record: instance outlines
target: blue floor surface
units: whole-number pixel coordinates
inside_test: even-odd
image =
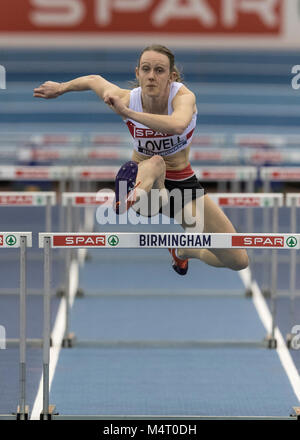
[[[19,296],[11,294],[7,295],[1,293],[0,298],[0,323],[6,328],[6,338],[19,338],[20,333],[19,330]],[[43,338],[43,295],[28,295],[26,307],[27,316],[26,333],[28,338]],[[59,306],[61,300],[57,297],[54,296],[51,300],[51,327],[54,324]]]
[[[178,341],[224,340],[231,341],[262,341],[265,336],[265,330],[257,315],[251,299],[239,298],[227,298],[213,297],[207,296],[196,297],[188,296],[175,297],[171,295],[159,297],[143,296],[120,296],[96,298],[90,297],[76,300],[73,307],[71,325],[78,340],[127,341],[159,341],[163,340]]]
[[[211,349],[108,349],[73,348],[75,349],[62,351],[51,392],[50,399],[60,414],[107,414],[180,415],[251,416],[289,416],[297,401],[275,351],[264,349],[229,348]]]
[[[0,414],[8,414],[15,413],[16,411],[19,400],[19,348],[8,348],[4,350],[0,350]],[[26,402],[29,406],[31,411],[38,390],[38,386],[41,378],[42,366],[42,349],[36,348],[27,348],[26,356],[27,364],[27,375],[26,398]]]
[[[141,292],[145,289],[147,290],[164,289],[175,292],[187,292],[191,289],[195,290],[204,291],[218,290],[220,293],[225,290],[234,293],[240,293],[244,292],[245,288],[240,278],[237,274],[233,275],[228,269],[219,268],[218,270],[195,259],[189,260],[189,266],[188,273],[184,276],[179,276],[173,269],[171,263],[172,259],[167,249],[109,249],[107,250],[88,251],[91,258],[80,271],[80,286],[87,292],[108,292],[112,290],[116,290],[120,292],[130,289]]]

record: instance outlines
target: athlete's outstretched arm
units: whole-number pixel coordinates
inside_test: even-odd
[[[34,89],[34,97],[49,99],[56,98],[61,95],[68,92],[77,91],[82,91],[91,90],[95,92],[101,99],[105,99],[106,94],[113,94],[121,98],[129,91],[122,89],[116,85],[106,80],[99,75],[88,75],[86,76],[79,77],[67,82],[62,83],[50,81],[45,82],[38,87]]]
[[[115,112],[123,117],[123,119],[132,119],[154,130],[159,132],[171,134],[182,134],[189,124],[193,116],[196,105],[195,96],[192,92],[188,92],[175,97],[173,101],[173,111],[171,115],[164,115],[142,112],[138,112],[128,108],[124,103],[124,101],[114,94],[107,93],[104,100]]]

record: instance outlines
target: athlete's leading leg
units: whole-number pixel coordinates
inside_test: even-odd
[[[156,155],[148,159],[141,162],[137,165],[135,162],[131,161],[128,162],[121,167],[117,175],[115,184],[116,184],[115,193],[116,191],[116,202],[117,212],[121,213],[127,210],[131,206],[132,206],[142,198],[147,203],[148,195],[153,187],[157,184],[159,189],[164,188],[165,170],[166,170],[165,163],[162,157]]]
[[[153,187],[155,182],[159,182],[160,186],[164,187],[165,174],[166,170],[165,162],[161,156],[156,155],[148,159],[143,161],[138,164],[138,172],[136,178],[136,182],[140,182],[138,188],[147,192],[148,194]]]

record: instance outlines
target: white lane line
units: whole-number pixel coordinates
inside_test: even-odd
[[[276,326],[274,335],[277,341],[277,346],[276,350],[282,365],[287,375],[293,390],[299,402],[300,402],[300,377],[296,367],[289,351],[286,345],[286,343],[278,327]],[[265,300],[256,281],[252,281],[253,302],[259,316],[267,332],[267,334],[271,334],[272,326],[272,316]],[[238,272],[245,286],[249,286],[250,273],[250,269],[248,268]]]
[[[51,335],[53,344],[50,350],[49,380],[49,385],[50,391],[53,380],[63,340],[66,322],[66,304],[65,297],[63,297],[60,303],[53,330]],[[79,273],[78,266],[78,262],[74,259],[71,264],[70,273],[70,308],[73,304],[78,286]],[[39,420],[43,405],[43,377],[41,377],[37,394],[36,396],[31,414],[30,420]]]

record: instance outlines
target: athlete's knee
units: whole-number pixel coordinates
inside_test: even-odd
[[[244,269],[248,267],[249,263],[249,259],[246,251],[244,250],[240,250],[233,255],[227,263],[226,266],[231,269],[237,271],[243,270]]]
[[[157,155],[156,155],[149,159],[149,164],[150,162],[153,170],[153,171],[156,175],[158,177],[163,174],[165,173],[166,169],[165,161],[164,160],[161,156]]]

